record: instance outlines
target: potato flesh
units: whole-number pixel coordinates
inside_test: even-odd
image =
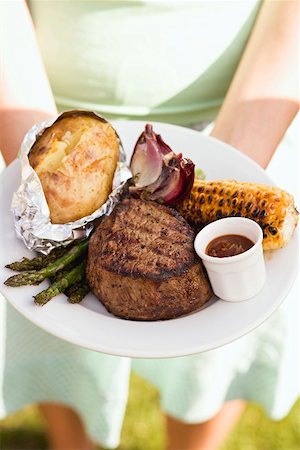
[[[47,171],[51,172],[55,172],[60,167],[64,160],[76,147],[80,142],[88,128],[84,127],[74,132],[68,131],[63,135],[61,139],[58,137],[53,141],[52,146],[48,154],[46,154],[44,158],[35,168],[36,173],[39,175],[43,172]]]
[[[111,125],[100,121],[94,118],[85,116],[78,116],[65,118],[55,123],[42,134],[33,147],[29,155],[29,160],[41,181],[49,208],[52,223],[65,223],[76,220],[91,213],[105,202],[112,187],[112,181],[119,154],[119,141]]]

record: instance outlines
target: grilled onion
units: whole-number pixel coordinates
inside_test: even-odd
[[[181,153],[176,155],[159,135],[154,132],[151,124],[147,124],[144,131],[138,139],[131,159],[130,166],[133,176],[134,186],[129,187],[132,195],[158,201],[169,206],[174,206],[182,202],[189,194],[192,188],[194,180],[194,163],[189,159],[183,158]]]

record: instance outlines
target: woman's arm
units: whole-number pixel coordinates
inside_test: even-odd
[[[212,135],[236,147],[253,159],[263,167],[267,166],[275,150],[299,108],[299,4],[298,0],[268,0],[263,3],[257,20],[243,56],[221,109],[216,120]]]
[[[15,0],[13,1],[0,1],[0,47],[1,51],[0,58],[1,63],[0,84],[0,148],[7,163],[15,158],[19,147],[25,133],[33,124],[56,114],[56,108],[48,80],[43,65],[35,37],[33,25],[26,5],[25,0]]]

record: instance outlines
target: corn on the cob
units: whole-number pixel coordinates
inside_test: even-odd
[[[264,250],[278,248],[284,246],[290,239],[297,224],[298,218],[298,213],[295,207],[293,197],[287,192],[276,187],[253,183],[224,180],[207,182],[209,181],[196,180],[189,197],[178,207],[179,211],[191,225],[199,229],[208,223],[221,218],[233,216],[239,216],[248,218],[257,222],[263,230],[264,235],[263,246]]]

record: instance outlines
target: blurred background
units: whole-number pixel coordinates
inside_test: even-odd
[[[270,420],[262,408],[253,403],[249,404],[231,435],[220,450],[300,450],[300,400],[298,400],[289,413],[282,421],[276,421]],[[165,418],[160,407],[159,394],[155,387],[133,374],[131,377],[129,397],[124,424],[122,429],[121,442],[117,450],[164,450],[166,443]],[[0,450],[42,450],[48,448],[45,423],[36,406],[30,405],[0,421]],[[269,173],[280,187],[283,187],[293,193],[296,198],[299,187],[299,161],[296,155],[297,150],[299,154],[299,116],[294,122],[293,129],[273,159],[269,167]],[[57,91],[61,86],[61,71],[55,67],[49,74],[53,84],[57,83]],[[4,339],[0,339],[0,366],[4,351]],[[0,317],[4,312],[4,302],[0,295]],[[58,63],[57,52],[49,53],[54,56],[52,63]],[[66,88],[70,86],[70,76],[65,76]],[[81,46],[72,45],[72,51],[79,51]],[[206,27],[213,34],[218,27]],[[43,40],[46,50],[50,40],[46,38]],[[48,10],[41,17],[48,20]],[[38,7],[48,2],[35,2]],[[219,68],[215,73],[217,77],[221,76]],[[0,153],[0,173],[3,166]],[[58,106],[63,110],[65,105],[61,102]],[[104,90],[98,89],[99,94],[104,95]],[[0,411],[5,408],[1,403],[0,394]],[[0,335],[5,330],[0,325]],[[121,92],[127,93],[122,84]],[[203,93],[208,95],[206,85]],[[65,63],[65,54],[60,60]],[[70,59],[76,60],[70,52]],[[214,96],[219,97],[219,92],[215,92]],[[143,97],[138,93],[138,101]],[[233,74],[229,74],[227,83]],[[83,93],[77,87],[76,92]],[[14,72],[19,79],[18,71]],[[132,82],[135,88],[138,83]],[[152,102],[152,92],[149,98]],[[138,68],[145,67],[139,64]],[[20,386],[14,387],[17,391]],[[140,72],[136,72],[137,78]],[[86,82],[84,75],[82,79]],[[205,39],[209,42],[206,35]]]
[[[300,450],[300,401],[299,399],[288,415],[284,420],[276,422],[269,420],[261,408],[253,404],[249,405],[231,436],[224,444],[220,450]],[[130,393],[121,438],[121,443],[117,450],[165,450],[165,437],[164,417],[160,409],[158,393],[154,387],[137,376],[132,374],[130,386]],[[0,431],[1,437],[0,446],[1,450],[40,450],[47,449],[47,443],[43,419],[35,406],[29,406],[23,410],[0,421]]]

